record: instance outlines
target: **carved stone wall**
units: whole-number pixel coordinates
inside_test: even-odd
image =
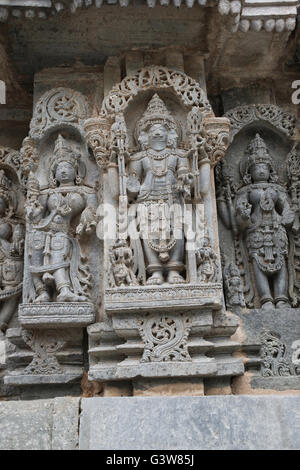
[[[19,151],[4,147],[0,151],[0,172],[1,330],[0,347],[7,346],[0,362],[1,395],[8,396],[35,393],[66,393],[82,382],[84,393],[110,395],[196,394],[265,393],[299,390],[298,316],[300,297],[299,261],[299,169],[300,157],[295,116],[274,104],[240,104],[222,116],[213,96],[207,96],[204,57],[172,49],[146,53],[132,50],[123,57],[110,57],[104,67],[79,64],[69,68],[52,68],[37,73],[34,87],[33,110],[28,135]],[[224,109],[232,101],[224,99]]]
[[[299,314],[298,277],[298,213],[299,209],[298,194],[298,145],[295,139],[295,117],[274,105],[251,105],[234,108],[226,114],[232,123],[231,142],[226,156],[216,169],[216,185],[219,216],[219,231],[221,239],[224,287],[227,308],[237,313],[240,319],[240,324],[235,337],[241,341],[241,354],[244,358],[246,371],[244,376],[233,381],[234,393],[255,393],[255,390],[298,390],[299,384],[297,359],[295,351],[299,335],[297,318]]]
[[[83,328],[94,321],[96,309],[99,302],[101,277],[99,267],[101,252],[96,234],[99,181],[97,166],[88,151],[82,124],[90,114],[90,107],[87,99],[79,92],[68,88],[60,87],[46,91],[35,104],[29,136],[25,139],[21,150],[23,171],[26,184],[26,197],[24,208],[26,225],[23,298],[18,310],[18,322],[21,328],[8,329],[7,338],[12,345],[8,355],[8,370],[4,381],[7,385],[63,384],[81,381],[83,370]],[[22,358],[21,362],[15,362],[17,357]]]
[[[228,145],[229,123],[227,119],[215,117],[205,94],[197,82],[181,72],[158,66],[144,68],[115,85],[104,99],[99,116],[87,120],[85,124],[88,141],[94,151],[97,162],[104,171],[104,210],[105,284],[103,321],[88,328],[90,343],[90,379],[98,381],[132,381],[134,394],[141,386],[141,382],[155,385],[169,377],[179,380],[201,379],[219,375],[229,380],[231,376],[241,374],[244,369],[239,359],[233,359],[231,355],[237,345],[228,338],[235,332],[237,324],[233,317],[222,314],[223,300],[213,178],[213,166],[222,158]],[[218,335],[224,336],[223,351],[219,358]]]

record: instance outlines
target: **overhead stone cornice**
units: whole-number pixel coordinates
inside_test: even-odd
[[[230,24],[233,32],[239,31],[246,32],[250,30],[258,32],[262,30],[269,32],[274,31],[278,33],[285,31],[294,31],[296,24],[297,8],[298,0],[142,0],[150,9],[158,5],[165,6],[184,7],[191,8],[199,5],[203,7],[209,6],[211,7],[214,2],[217,7],[220,14],[232,16],[233,20]],[[94,7],[99,8],[105,4],[113,6],[118,5],[125,8],[131,4],[134,5],[133,0],[0,0],[0,22],[10,21],[17,18],[32,20],[36,18],[41,19],[45,19],[63,12],[68,11],[72,14],[82,10]]]

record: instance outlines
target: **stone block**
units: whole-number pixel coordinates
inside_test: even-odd
[[[28,328],[52,328],[79,327],[88,325],[94,321],[95,317],[94,307],[92,303],[84,302],[50,302],[41,304],[24,303],[19,306],[19,321],[22,326]]]
[[[69,450],[77,448],[78,438],[78,430],[79,408],[79,399],[70,397],[62,397],[53,399],[53,417],[52,440],[52,450]]]
[[[15,402],[17,401],[0,402],[0,450],[70,450],[76,448],[78,439],[78,420],[79,398],[65,397],[67,398],[61,398],[38,400]]]
[[[181,449],[198,450],[243,450],[300,449],[300,397],[292,396],[269,396],[267,397],[250,396],[160,397],[90,398],[82,400],[80,424],[79,449],[84,450],[116,449],[139,450],[177,450]]]

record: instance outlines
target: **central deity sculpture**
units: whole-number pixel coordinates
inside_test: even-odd
[[[31,301],[38,303],[48,302],[54,299],[58,302],[82,302],[88,299],[86,292],[89,285],[90,276],[84,264],[78,239],[84,231],[89,232],[95,224],[94,208],[89,205],[89,195],[91,189],[81,184],[85,171],[85,167],[78,152],[69,142],[59,135],[56,141],[52,158],[50,162],[50,187],[41,190],[37,181],[31,178],[29,201],[27,205],[27,216],[31,226],[29,241],[29,249],[30,271],[35,292],[31,296]]]
[[[185,279],[182,274],[185,270],[185,250],[183,226],[183,211],[184,201],[191,198],[190,190],[192,179],[188,159],[189,153],[178,148],[179,129],[175,120],[159,96],[155,94],[150,101],[146,110],[136,126],[136,137],[142,150],[130,157],[128,172],[127,189],[129,200],[136,202],[137,206],[136,215],[136,224],[142,244],[147,276],[146,285],[160,285],[166,282],[170,284],[184,283]]]

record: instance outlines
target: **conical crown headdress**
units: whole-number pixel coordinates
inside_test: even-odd
[[[146,110],[137,124],[136,129],[136,135],[138,135],[143,131],[147,130],[150,126],[154,124],[161,123],[165,124],[169,129],[174,129],[178,132],[176,121],[166,107],[162,99],[157,95],[159,94],[154,94],[149,102]]]
[[[245,184],[250,184],[252,180],[251,173],[251,167],[260,163],[268,164],[270,171],[269,183],[270,182],[274,183],[278,180],[278,176],[276,171],[275,164],[269,152],[265,142],[258,133],[257,133],[251,141],[248,146],[245,153],[245,157],[240,162],[240,172],[242,177]]]
[[[70,143],[59,134],[55,142],[53,154],[51,161],[51,167],[56,166],[62,161],[70,163],[73,167],[77,168],[79,163],[80,155],[76,152],[74,150]]]
[[[266,145],[264,141],[257,132],[254,138],[249,144],[247,148],[248,158],[248,166],[250,169],[252,165],[260,163],[265,163],[271,165],[273,164],[273,162]]]

